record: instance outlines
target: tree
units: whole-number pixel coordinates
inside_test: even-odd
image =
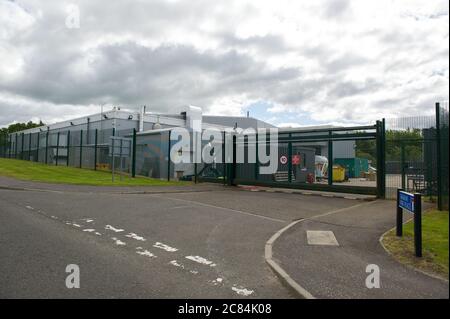
[[[8,136],[9,134],[17,132],[24,130],[38,127],[45,126],[45,125],[41,120],[39,123],[35,123],[31,121],[30,121],[26,123],[17,123],[9,125],[7,128],[1,128],[0,131],[0,143],[1,145],[5,145],[7,144]]]

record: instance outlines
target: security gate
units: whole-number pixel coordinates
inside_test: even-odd
[[[277,162],[277,169],[268,174],[261,174],[260,168],[266,165],[257,157],[256,161],[251,160],[249,154],[266,148],[266,154],[270,153],[269,137],[264,142],[258,135],[235,133],[231,141],[224,138],[223,151],[227,143],[232,143],[232,161],[225,164],[225,157],[223,153],[223,161],[210,164],[198,164],[196,172],[196,180],[201,181],[218,182],[230,185],[255,185],[273,187],[291,188],[348,193],[375,195],[383,198],[385,194],[384,127],[384,121],[377,121],[375,125],[338,128],[325,128],[304,130],[298,129],[278,129],[276,142],[277,154],[271,160]]]

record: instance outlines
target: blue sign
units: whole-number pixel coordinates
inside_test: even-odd
[[[399,194],[398,204],[399,206],[400,207],[414,213],[414,196],[413,194],[402,191],[400,191]]]

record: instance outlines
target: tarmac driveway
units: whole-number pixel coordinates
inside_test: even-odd
[[[213,187],[209,190],[192,188],[192,193],[185,188],[180,192],[145,194],[115,194],[73,187],[69,190],[58,190],[56,186],[44,191],[38,191],[33,183],[28,191],[0,189],[0,297],[7,298],[31,297],[35,298],[64,297],[150,298],[295,298],[281,283],[264,261],[264,243],[277,231],[293,220],[312,216],[341,207],[355,206],[355,200],[335,199],[295,194],[279,194],[257,193]],[[78,264],[81,274],[81,289],[67,289],[65,285],[65,267],[69,264]]]

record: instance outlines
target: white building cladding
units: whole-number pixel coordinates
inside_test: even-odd
[[[168,165],[169,130],[178,127],[193,129],[194,124],[201,129],[215,128],[221,130],[234,127],[247,128],[266,128],[274,126],[259,120],[248,117],[237,117],[203,116],[201,108],[193,106],[187,106],[178,114],[166,114],[145,112],[145,107],[139,112],[123,110],[116,108],[112,110],[14,133],[9,136],[13,155],[17,158],[21,158],[45,163],[83,167],[87,168],[110,167],[111,163],[108,152],[108,147],[111,136],[130,137],[136,129],[136,174],[156,178],[164,178],[193,173],[193,164],[184,164]],[[130,168],[130,163],[126,162],[127,167]]]

